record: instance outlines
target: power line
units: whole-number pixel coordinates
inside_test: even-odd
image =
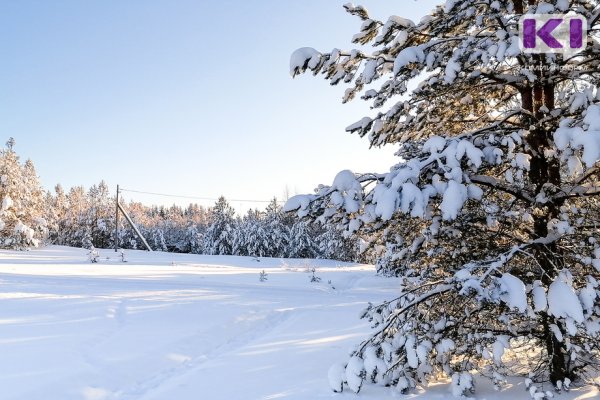
[[[128,192],[151,195],[167,197],[178,198],[191,199],[198,200],[217,201],[219,198],[214,198],[194,196],[180,195],[151,192],[120,188],[120,192]],[[261,200],[239,199],[227,199],[228,201],[235,202],[263,203],[269,203],[273,200]]]

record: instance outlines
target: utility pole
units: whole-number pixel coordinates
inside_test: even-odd
[[[135,233],[141,241],[147,250],[151,252],[152,250],[146,240],[124,208],[120,204],[119,200],[120,190],[119,185],[117,185],[116,205],[115,216],[115,231],[114,244],[115,252],[118,252],[119,224],[119,213],[121,212]]]
[[[119,185],[117,185],[116,199],[115,218],[115,227],[114,244],[115,252],[118,252],[118,248],[119,226]]]
[[[121,203],[117,203],[118,210],[122,212],[126,220],[134,231],[137,236],[142,242],[148,251],[152,252],[151,248],[131,218],[124,208],[119,204]]]

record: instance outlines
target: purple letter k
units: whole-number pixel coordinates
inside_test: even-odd
[[[523,43],[525,48],[536,48],[536,38],[538,35],[546,45],[551,48],[563,48],[562,44],[551,34],[563,21],[562,19],[549,19],[540,29],[536,31],[536,19],[527,19],[523,21]]]

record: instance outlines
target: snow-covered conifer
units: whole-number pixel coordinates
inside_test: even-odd
[[[162,229],[160,227],[156,227],[151,229],[148,241],[151,248],[155,251],[166,251],[168,250]],[[189,228],[188,230],[190,241],[190,253],[197,253],[198,241],[198,232],[194,229],[191,233]]]
[[[475,368],[487,368],[499,376],[509,367],[501,355],[520,345],[519,367],[535,381],[549,380],[557,387],[600,367],[600,310],[599,306],[600,252],[598,241],[600,182],[598,178],[600,151],[600,54],[597,33],[600,28],[600,4],[595,0],[504,0],[498,1],[452,0],[440,5],[418,23],[396,16],[380,21],[370,16],[364,7],[347,4],[345,9],[362,20],[361,30],[352,41],[375,47],[370,53],[364,48],[346,51],[336,49],[325,54],[310,48],[299,49],[291,56],[290,71],[293,76],[309,70],[335,83],[349,84],[343,102],[359,97],[370,102],[375,112],[345,129],[369,139],[371,145],[399,144],[399,162],[386,173],[356,174],[342,170],[330,185],[320,187],[315,194],[291,197],[284,209],[297,211],[299,215],[339,222],[348,232],[379,236],[388,249],[386,265],[406,276],[400,296],[390,302],[370,306],[364,314],[377,329],[373,335],[358,346],[346,368],[347,384],[356,391],[362,387],[361,374],[372,375],[374,362],[366,363],[367,355],[374,356],[385,364],[387,383],[404,392],[440,373],[454,377],[457,395],[472,390],[466,373]],[[587,17],[588,25],[583,40],[588,46],[576,55],[522,53],[519,44],[519,19],[526,14],[561,14],[569,12]]]
[[[290,236],[287,254],[287,257],[294,258],[314,258],[317,254],[317,248],[311,228],[306,220],[296,220],[290,230]]]
[[[235,226],[234,210],[222,195],[211,210],[212,221],[206,232],[204,239],[204,254],[219,255],[228,255],[232,254],[234,224]]]
[[[267,236],[266,240],[269,244],[266,256],[275,257],[284,257],[290,241],[290,231],[289,227],[291,223],[289,216],[281,211],[283,210],[275,197],[266,207],[264,219],[263,223],[265,232]]]
[[[356,260],[357,240],[356,238],[349,238],[345,237],[337,225],[329,223],[324,226],[322,233],[316,238],[319,256],[323,258],[332,259],[343,261],[349,261]]]
[[[114,212],[115,206],[113,197],[112,199],[107,185],[103,180],[97,185],[93,185],[89,190],[87,196],[87,203],[88,207],[86,220],[90,228],[93,245],[97,248],[107,248],[113,245],[114,227]]]
[[[47,224],[44,218],[45,213],[44,206],[44,193],[39,183],[33,163],[29,160],[24,164],[19,163],[19,158],[14,150],[15,141],[11,138],[7,143],[7,148],[0,150],[0,248],[24,249],[33,246],[38,246],[47,236]]]
[[[80,186],[76,186],[71,188],[66,196],[68,205],[65,217],[65,230],[64,234],[65,240],[65,244],[72,246],[79,247],[90,248],[92,244],[91,228],[89,219],[89,202],[84,188]]]
[[[267,228],[262,213],[256,210],[249,210],[247,214],[236,226],[234,237],[234,250],[233,254],[240,255],[258,257],[263,257],[269,255],[272,243],[269,240]]]

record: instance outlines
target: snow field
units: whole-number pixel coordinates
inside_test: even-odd
[[[357,316],[368,302],[393,298],[399,288],[397,279],[376,277],[373,267],[325,260],[294,260],[223,256],[207,256],[129,251],[123,264],[115,251],[101,250],[99,264],[88,262],[86,250],[55,246],[27,252],[0,251],[0,399],[5,400],[133,400],[242,399],[247,400],[296,399],[375,399],[393,397],[424,400],[452,398],[450,384],[443,382],[404,396],[384,388],[365,385],[359,396],[349,392],[333,393],[329,387],[328,374],[331,365],[347,361],[348,351],[368,334],[369,326]],[[505,391],[495,392],[485,379],[477,379],[475,398],[494,400],[529,398],[522,379],[516,379]],[[567,400],[600,399],[597,389],[583,388],[558,397]],[[313,266],[321,282],[310,282]],[[268,279],[260,283],[259,275],[264,269]]]
[[[2,355],[0,363],[1,399],[103,400],[108,399],[222,399],[311,398],[328,397],[332,394],[327,383],[327,370],[331,364],[345,358],[349,349],[364,336],[369,327],[357,317],[369,300],[392,296],[396,281],[374,276],[372,267],[320,260],[254,259],[250,257],[203,256],[131,251],[127,253],[128,263],[122,263],[114,251],[101,250],[99,264],[89,263],[86,250],[61,247],[51,247],[39,250],[0,253],[0,343]],[[314,267],[321,282],[311,284],[308,268]],[[267,281],[259,282],[259,272],[267,272]]]

